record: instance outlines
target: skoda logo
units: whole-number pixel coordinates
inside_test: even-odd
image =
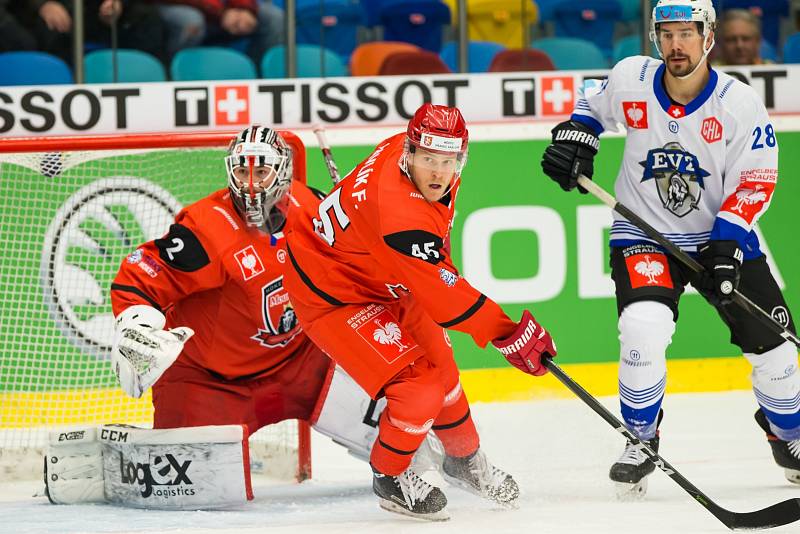
[[[42,252],[41,279],[46,304],[55,323],[68,340],[80,349],[102,360],[109,356],[113,339],[114,323],[109,293],[111,283],[123,259],[141,243],[157,238],[166,232],[181,206],[168,191],[142,178],[130,177],[111,177],[96,181],[80,189],[67,199],[57,212],[46,233]]]

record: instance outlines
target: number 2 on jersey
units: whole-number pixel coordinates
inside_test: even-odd
[[[313,218],[314,229],[317,234],[331,246],[333,246],[335,239],[335,230],[333,222],[330,215],[331,209],[335,218],[342,230],[346,229],[350,223],[349,217],[345,213],[340,202],[340,197],[341,189],[336,189],[320,203],[318,210],[319,219]]]
[[[764,140],[763,144],[761,141],[762,133],[761,127],[756,127],[752,133],[755,138],[751,147],[752,150],[756,150],[764,148],[765,145],[770,148],[776,146],[776,139],[774,130],[772,124],[767,124],[763,131]]]

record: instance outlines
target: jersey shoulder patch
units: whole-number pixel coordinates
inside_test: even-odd
[[[443,241],[441,237],[430,232],[422,230],[407,230],[384,235],[383,240],[391,248],[405,255],[416,258],[432,264],[437,264],[444,259],[445,255],[443,248]]]
[[[210,263],[209,257],[198,237],[189,228],[178,223],[171,225],[167,235],[154,241],[155,245],[159,251],[159,256],[167,265],[181,271],[188,272],[197,271]]]

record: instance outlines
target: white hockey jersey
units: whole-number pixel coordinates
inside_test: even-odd
[[[649,57],[638,56],[624,59],[615,66],[606,81],[587,84],[574,109],[572,119],[589,125],[599,133],[605,130],[617,130],[620,124],[627,129],[623,160],[615,185],[616,198],[687,252],[695,252],[698,245],[710,239],[736,239],[748,259],[761,256],[753,226],[769,205],[777,179],[778,149],[776,135],[765,108],[757,93],[747,85],[724,73],[711,69],[709,83],[694,100],[685,106],[674,104],[663,87],[664,63]],[[610,238],[612,247],[652,241],[640,230],[615,212]]]

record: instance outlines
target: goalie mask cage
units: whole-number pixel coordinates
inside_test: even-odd
[[[118,385],[109,362],[114,329],[108,289],[123,259],[141,243],[163,236],[180,209],[227,185],[224,154],[235,132],[215,132],[37,138],[0,139],[0,352],[0,480],[41,476],[41,456],[49,431],[87,424],[120,423],[147,426],[153,423],[150,391],[140,399],[129,398]],[[252,470],[283,479],[310,477],[310,430],[305,422],[288,421],[261,429],[250,438]],[[305,149],[299,138],[290,132],[281,132],[293,150],[295,178],[306,181]]]

